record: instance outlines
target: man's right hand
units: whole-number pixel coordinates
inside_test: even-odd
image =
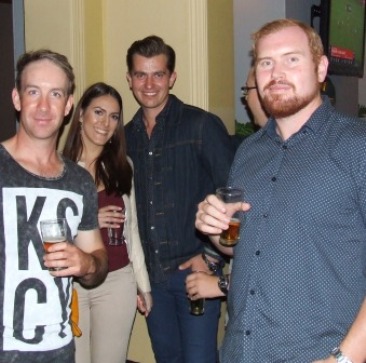
[[[228,255],[232,255],[232,248],[222,246],[219,242],[219,237],[222,231],[229,228],[230,217],[234,212],[242,210],[244,213],[250,209],[250,204],[240,202],[236,203],[232,203],[233,209],[232,207],[229,214],[225,204],[225,203],[218,199],[216,195],[211,194],[206,197],[205,200],[199,203],[195,223],[196,228],[203,233],[209,236],[211,240],[220,251]]]

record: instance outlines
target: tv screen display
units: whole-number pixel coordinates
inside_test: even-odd
[[[348,76],[363,77],[365,41],[365,0],[322,0],[320,8],[320,32],[324,45],[325,50],[330,62],[329,69],[329,73]]]

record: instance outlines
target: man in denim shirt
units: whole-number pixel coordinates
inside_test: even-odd
[[[204,315],[194,316],[189,313],[189,302],[185,289],[185,277],[193,270],[209,270],[202,256],[207,241],[205,237],[195,230],[194,221],[197,204],[208,193],[214,192],[216,188],[226,184],[229,171],[234,155],[235,147],[222,122],[218,117],[195,107],[183,104],[177,97],[169,94],[169,90],[173,87],[176,79],[174,50],[157,36],[151,36],[133,43],[127,52],[127,80],[134,95],[141,107],[126,128],[127,148],[135,166],[134,179],[135,183],[139,228],[152,287],[154,306],[147,320],[148,329],[157,363],[212,363],[216,361],[218,319],[220,312],[220,299],[206,301]]]

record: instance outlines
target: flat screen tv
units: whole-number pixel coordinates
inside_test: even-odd
[[[319,32],[323,42],[325,50],[330,62],[329,69],[330,74],[359,77],[363,77],[364,65],[365,41],[365,22],[366,0],[321,0],[320,8],[318,9],[320,13],[320,24]]]

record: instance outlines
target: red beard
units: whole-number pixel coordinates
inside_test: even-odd
[[[275,118],[285,118],[291,116],[295,114],[299,111],[307,106],[310,102],[314,100],[318,93],[318,89],[315,88],[313,92],[307,95],[299,96],[295,94],[291,96],[284,94],[265,94],[262,101],[264,107],[268,114]],[[295,86],[290,83],[282,81],[272,81],[263,89],[265,90],[270,89],[270,87],[276,84],[281,84],[289,86],[295,91]]]

